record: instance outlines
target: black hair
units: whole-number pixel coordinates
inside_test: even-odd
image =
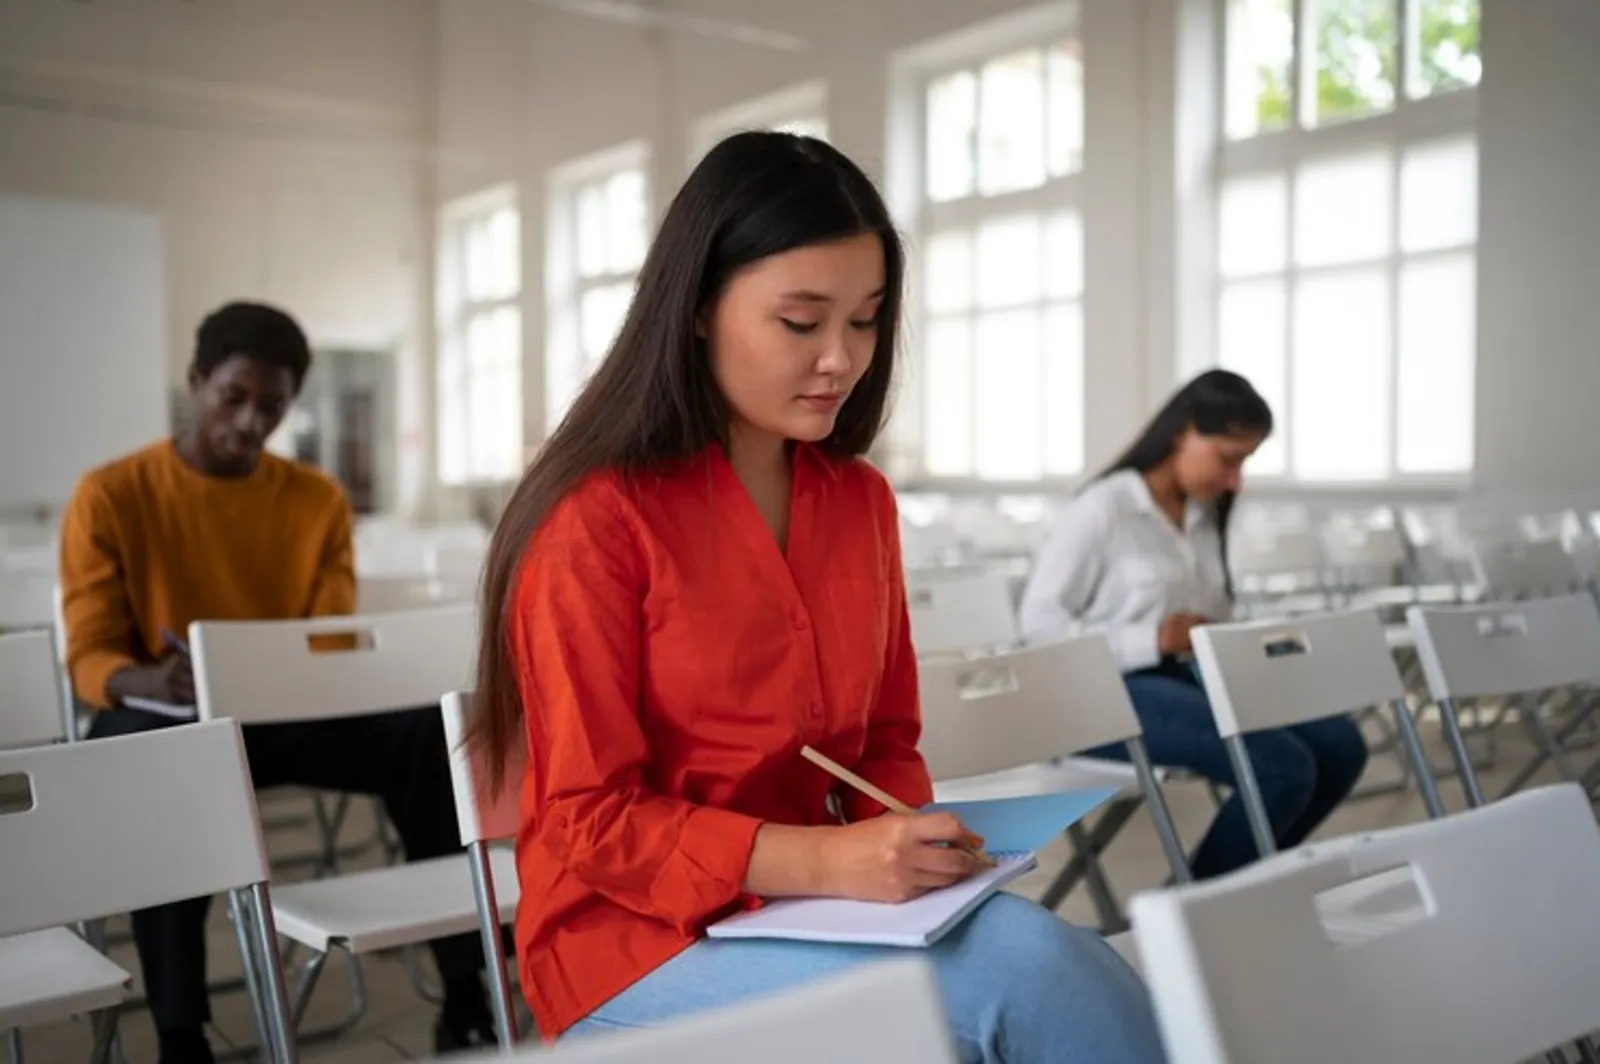
[[[1270,406],[1244,376],[1224,369],[1213,369],[1200,374],[1177,391],[1151,420],[1130,447],[1101,474],[1102,478],[1127,469],[1145,473],[1161,465],[1172,455],[1183,432],[1191,428],[1202,436],[1253,435],[1266,439],[1274,430],[1274,419]],[[1233,582],[1227,559],[1227,533],[1229,518],[1237,495],[1229,491],[1215,500],[1213,515],[1220,539],[1227,593],[1233,597]]]
[[[224,361],[239,355],[290,371],[297,393],[310,367],[312,354],[306,335],[294,319],[279,308],[259,303],[237,301],[226,304],[206,317],[197,330],[193,364],[202,378],[207,377]]]
[[[865,172],[835,148],[820,139],[778,132],[745,132],[726,139],[705,156],[673,199],[639,274],[636,294],[613,346],[523,478],[501,516],[487,558],[481,611],[476,709],[468,740],[486,755],[497,790],[507,754],[521,743],[523,712],[504,626],[514,581],[527,545],[551,509],[586,477],[600,470],[643,471],[691,458],[715,443],[727,444],[730,412],[713,376],[698,324],[736,273],[756,262],[794,249],[864,235],[876,237],[883,251],[885,279],[872,362],[839,411],[832,432],[816,446],[827,455],[843,458],[866,454],[884,424],[894,371],[904,269],[903,248],[884,202]]]

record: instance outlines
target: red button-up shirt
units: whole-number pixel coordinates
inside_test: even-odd
[[[916,747],[920,729],[914,653],[910,640],[894,498],[885,478],[864,462],[835,460],[802,445],[795,450],[787,551],[782,551],[719,447],[667,474],[595,474],[554,508],[526,551],[514,593],[508,630],[529,737],[516,854],[522,893],[516,932],[524,991],[542,1033],[553,1037],[696,941],[706,924],[738,907],[756,832],[761,824],[823,825],[834,780],[799,755],[809,743],[915,807],[931,800],[931,782]],[[857,819],[883,811],[851,792],[838,794],[848,818]]]

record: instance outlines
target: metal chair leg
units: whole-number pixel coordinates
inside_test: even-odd
[[[10,1028],[6,1033],[5,1038],[7,1050],[7,1058],[10,1064],[25,1064],[22,1034],[20,1028]]]
[[[506,966],[506,958],[488,849],[481,841],[467,848],[476,905],[478,910],[481,941],[485,959],[498,1045],[502,1053],[511,1053],[519,1036]]]

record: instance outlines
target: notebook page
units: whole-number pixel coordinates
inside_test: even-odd
[[[994,893],[1038,865],[1032,852],[989,852],[997,865],[962,882],[898,905],[842,899],[797,898],[772,901],[759,910],[737,914],[712,925],[707,932],[710,938],[764,938],[925,948],[938,940]]]

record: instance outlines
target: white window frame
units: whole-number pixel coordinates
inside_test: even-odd
[[[434,459],[439,483],[449,487],[473,487],[515,480],[521,470],[526,415],[521,402],[524,365],[521,301],[526,272],[521,261],[521,216],[519,190],[515,184],[502,184],[451,201],[439,211],[436,288],[436,357],[434,377],[435,415]],[[468,333],[475,318],[509,309],[516,312],[518,324],[513,365],[498,368],[501,373],[515,378],[504,385],[514,389],[517,396],[515,424],[508,428],[515,435],[516,467],[498,471],[474,468],[470,443],[467,447],[465,475],[448,475],[443,456],[445,427],[451,421],[444,416],[443,405],[450,390],[439,384],[447,373],[459,376],[455,397],[461,406],[457,423],[462,431],[486,415],[472,408],[473,370],[468,349]],[[465,233],[468,227],[503,210],[512,211],[517,223],[518,282],[511,290],[488,299],[469,299],[466,295]]]
[[[1219,31],[1216,37],[1217,103],[1213,133],[1216,152],[1211,206],[1216,218],[1222,189],[1227,182],[1254,176],[1284,176],[1287,191],[1283,269],[1244,277],[1223,277],[1213,253],[1206,266],[1211,280],[1210,365],[1221,361],[1221,324],[1219,310],[1225,287],[1255,279],[1282,278],[1285,283],[1285,395],[1293,402],[1295,369],[1294,344],[1296,286],[1301,278],[1380,268],[1385,272],[1389,300],[1388,433],[1387,473],[1380,478],[1348,480],[1302,479],[1294,473],[1293,448],[1285,442],[1284,472],[1252,474],[1253,485],[1335,492],[1344,490],[1458,488],[1472,482],[1473,470],[1447,473],[1404,473],[1399,470],[1401,282],[1403,265],[1470,252],[1476,262],[1476,242],[1426,251],[1401,251],[1401,162],[1405,151],[1455,139],[1477,140],[1478,89],[1474,86],[1414,99],[1407,90],[1418,58],[1408,41],[1415,0],[1396,0],[1398,45],[1394,108],[1374,115],[1316,125],[1309,124],[1305,93],[1314,81],[1304,62],[1314,49],[1306,16],[1308,0],[1293,0],[1294,43],[1288,80],[1293,89],[1288,127],[1230,140],[1226,134],[1228,0],[1215,0]],[[1299,266],[1294,261],[1295,172],[1306,163],[1348,156],[1371,150],[1385,150],[1391,157],[1389,251],[1380,256],[1328,266]],[[1293,409],[1274,410],[1279,432],[1289,433]]]
[[[690,170],[720,141],[737,132],[748,130],[777,130],[800,126],[826,140],[828,128],[828,95],[826,83],[817,79],[753,98],[703,116],[692,124],[689,137],[688,156]]]
[[[926,194],[927,92],[930,83],[956,72],[980,67],[988,60],[1030,47],[1046,48],[1060,40],[1082,35],[1078,5],[1053,3],[1016,12],[970,29],[899,52],[891,59],[887,199],[907,241],[907,288],[904,316],[906,338],[901,375],[904,381],[890,426],[877,457],[896,483],[913,490],[1060,491],[1081,479],[1082,471],[1019,481],[929,474],[926,461],[928,422],[926,383],[918,368],[926,363],[924,352],[930,315],[924,300],[923,254],[929,237],[951,229],[975,230],[981,222],[1014,214],[1074,211],[1085,228],[1085,171],[1092,159],[1067,175],[1047,178],[1041,187],[986,196],[976,193],[955,201],[935,202]],[[1081,310],[1087,306],[1087,279],[1075,301]],[[1040,298],[1039,307],[1069,301]]]
[[[652,163],[649,142],[638,139],[553,168],[547,180],[545,285],[546,321],[544,380],[543,438],[548,438],[565,415],[571,398],[562,403],[562,374],[575,374],[580,382],[593,367],[586,367],[580,332],[580,308],[585,294],[595,288],[637,281],[637,270],[604,273],[587,279],[580,274],[577,244],[577,198],[581,189],[625,171],[638,170],[644,175],[646,232],[647,242],[654,229]]]

